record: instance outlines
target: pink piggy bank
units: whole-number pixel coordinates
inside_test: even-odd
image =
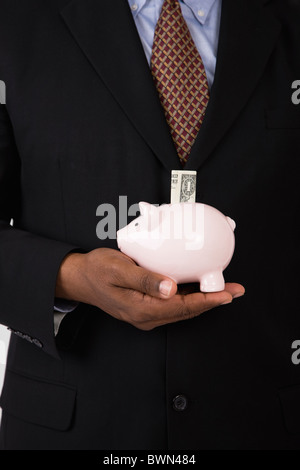
[[[125,227],[117,231],[117,242],[120,250],[131,258],[140,266],[149,270],[168,276],[178,284],[194,282],[200,282],[200,291],[205,292],[223,291],[225,286],[223,271],[229,264],[234,253],[235,241],[234,231],[236,226],[234,221],[211,206],[199,203],[189,203],[167,204],[158,207],[141,201],[139,205],[141,215]]]

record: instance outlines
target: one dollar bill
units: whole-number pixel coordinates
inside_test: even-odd
[[[172,170],[171,179],[171,203],[192,202],[190,203],[196,202],[196,193],[197,175],[197,171]]]

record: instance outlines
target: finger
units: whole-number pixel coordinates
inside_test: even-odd
[[[177,293],[177,286],[176,282],[169,278],[160,274],[149,271],[134,264],[128,263],[126,265],[126,269],[119,269],[116,286],[131,289],[156,298],[163,299],[169,299]]]
[[[178,311],[179,316],[189,317],[192,318],[212,309],[232,302],[232,295],[225,290],[224,291],[211,293],[194,293],[182,296],[182,309]]]
[[[203,313],[217,307],[231,303],[233,299],[244,295],[245,289],[242,285],[233,283],[227,283],[224,291],[209,293],[193,293],[186,295],[177,295],[167,302],[166,302],[170,308],[172,303],[176,309],[173,313],[172,317],[174,322],[198,316]]]
[[[185,295],[176,295],[167,301],[145,296],[143,300],[143,321],[150,324],[154,327],[189,319],[193,318],[207,311],[219,306],[232,302],[232,298],[231,294],[225,291],[205,294],[203,293],[196,293]]]
[[[235,283],[226,283],[225,286],[225,291],[229,293],[232,297],[234,299],[235,299],[244,295],[245,293],[245,288],[241,284]]]

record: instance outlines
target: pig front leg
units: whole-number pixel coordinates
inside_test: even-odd
[[[214,292],[223,291],[225,287],[225,283],[222,271],[216,271],[205,273],[200,279],[200,290],[203,292]]]

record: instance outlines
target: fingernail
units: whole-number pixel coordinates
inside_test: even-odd
[[[233,295],[233,299],[236,299],[240,297],[244,296],[245,292],[241,292],[239,293],[235,293],[237,294]]]
[[[168,280],[165,280],[161,282],[159,286],[159,290],[161,294],[167,297],[169,296],[172,288],[172,282]]]
[[[223,303],[220,305],[226,305],[232,303],[232,299],[229,299],[227,300]]]

